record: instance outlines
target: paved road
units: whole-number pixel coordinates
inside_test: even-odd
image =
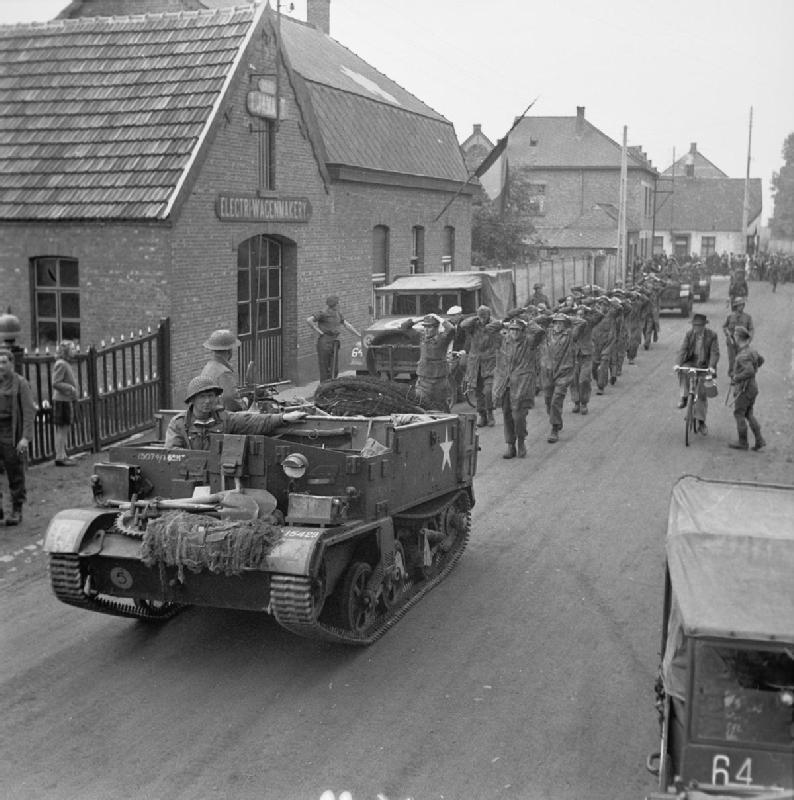
[[[793,286],[780,287],[776,295],[753,283],[747,310],[756,318],[758,348],[768,359],[762,373],[758,413],[770,445],[763,453],[736,453],[725,446],[735,431],[725,400],[724,362],[720,396],[710,411],[710,435],[685,448],[671,367],[687,321],[664,316],[661,340],[602,397],[594,397],[589,417],[566,416],[560,443],[549,446],[543,412],[532,411],[528,459],[503,461],[500,427],[483,431],[471,545],[453,574],[372,648],[351,649],[320,645],[291,636],[262,614],[193,608],[160,628],[88,613],[56,603],[47,589],[43,558],[32,537],[26,565],[0,580],[0,745],[0,782],[4,796],[18,799],[73,798],[318,800],[323,790],[350,791],[355,800],[499,798],[639,798],[654,787],[643,762],[658,741],[652,687],[658,660],[666,515],[670,487],[680,474],[794,483],[792,407]],[[725,284],[716,282],[713,299],[703,306],[717,329],[726,316]]]

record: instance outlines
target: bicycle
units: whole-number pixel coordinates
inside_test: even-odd
[[[694,406],[701,380],[712,373],[712,369],[675,365],[674,369],[677,374],[684,372],[687,378],[687,400],[685,418],[685,446],[689,447],[690,439],[690,435],[695,432]]]
[[[465,400],[471,408],[476,408],[476,400],[475,387],[471,385],[467,376],[466,361],[467,351],[460,351],[450,350],[447,355],[448,398],[450,409],[461,399]]]

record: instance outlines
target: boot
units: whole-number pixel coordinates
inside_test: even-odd
[[[515,443],[507,443],[506,451],[503,455],[503,459],[511,459],[516,457],[516,448]]]
[[[609,384],[614,386],[615,385],[617,380],[617,376],[616,375],[612,375],[609,379]]]
[[[557,425],[553,425],[547,439],[548,443],[556,443],[559,438],[558,432],[559,428]]]
[[[484,427],[488,425],[488,420],[486,412],[479,412],[479,419],[477,423],[477,427]]]
[[[730,448],[740,450],[748,450],[749,448],[748,444],[746,440],[742,441],[741,440],[734,442],[729,442],[728,445]]]
[[[524,439],[517,439],[517,456],[520,458],[525,458],[527,453]]]
[[[573,407],[572,412],[573,413],[577,414],[581,412],[581,406],[580,402],[575,402]]]
[[[757,436],[754,444],[752,448],[755,451],[759,451],[766,446],[766,442],[761,436]]]
[[[495,420],[493,410],[487,410],[486,415],[486,423],[488,427],[495,427]]]
[[[587,404],[582,404],[581,407],[581,412],[580,410],[581,415],[587,415],[588,413],[588,408]]]
[[[14,526],[20,524],[22,521],[22,511],[21,507],[14,506],[6,521],[6,526]]]

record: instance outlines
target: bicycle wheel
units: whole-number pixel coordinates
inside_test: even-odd
[[[685,445],[688,447],[690,443],[690,437],[694,432],[694,397],[691,393],[688,397],[687,409],[685,417]]]

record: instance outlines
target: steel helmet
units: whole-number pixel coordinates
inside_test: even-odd
[[[222,394],[223,390],[216,380],[208,376],[199,375],[191,380],[187,387],[184,399],[185,403],[190,403],[197,394],[207,391],[213,391],[218,395]]]
[[[203,344],[204,348],[212,351],[225,350],[230,350],[234,347],[240,345],[240,342],[230,329],[220,329],[212,332],[208,339]]]

